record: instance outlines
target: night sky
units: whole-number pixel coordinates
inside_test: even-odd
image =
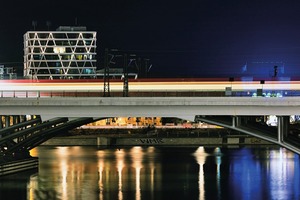
[[[54,30],[59,26],[70,26],[77,25],[86,26],[88,30],[97,31],[98,64],[101,65],[105,48],[119,49],[126,52],[133,53],[143,58],[149,58],[152,66],[148,74],[153,77],[216,77],[255,76],[269,76],[274,65],[284,65],[282,76],[300,76],[300,1],[280,0],[189,0],[182,1],[158,0],[88,0],[81,1],[73,0],[39,0],[17,1],[2,1],[0,8],[0,63],[17,66],[21,69],[23,68],[23,35],[26,31],[33,30],[32,21],[37,21],[36,30],[47,30],[47,21],[51,22],[50,30]],[[247,71],[242,71],[244,64],[247,64]]]

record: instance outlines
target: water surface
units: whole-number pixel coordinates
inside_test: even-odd
[[[299,156],[283,148],[259,147],[251,148],[245,147],[241,148],[167,147],[132,147],[117,149],[98,149],[94,147],[74,147],[38,147],[31,152],[34,156],[39,156],[39,172],[28,172],[6,177],[0,180],[0,200],[9,195],[11,199],[60,199],[64,200],[71,199],[78,200],[82,199],[89,200],[97,199],[102,200],[126,200],[189,199],[250,199],[300,199],[300,191]]]

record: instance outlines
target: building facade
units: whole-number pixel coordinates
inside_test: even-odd
[[[85,27],[69,27],[61,26],[55,31],[29,31],[24,34],[24,77],[32,79],[73,79],[96,78],[96,32],[92,31],[87,31]]]

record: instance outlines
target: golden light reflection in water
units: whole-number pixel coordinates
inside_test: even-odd
[[[115,153],[116,158],[117,162],[118,179],[118,198],[119,200],[123,200],[122,185],[122,171],[124,167],[124,158],[125,154],[123,149],[119,149],[121,150],[116,150]]]
[[[103,200],[104,199],[103,196],[103,174],[104,166],[105,152],[101,150],[97,152],[98,160],[98,170],[99,178],[98,182],[99,190],[99,200]]]
[[[136,200],[140,200],[141,199],[141,195],[140,178],[140,173],[143,166],[142,163],[143,159],[143,155],[142,148],[140,147],[133,147],[130,152],[130,154],[132,161],[133,164],[131,165],[135,168],[136,180]]]
[[[30,181],[27,185],[27,190],[28,192],[27,196],[27,200],[34,200],[34,189],[37,188],[37,176],[32,176],[30,177]]]
[[[153,196],[154,191],[154,187],[159,188],[161,187],[161,178],[160,163],[156,165],[154,160],[155,154],[155,147],[149,147],[145,149],[141,147],[136,146],[129,149],[119,149],[111,151],[100,150],[97,152],[98,162],[98,170],[99,178],[98,182],[99,190],[99,199],[102,200],[106,198],[105,195],[110,191],[115,189],[113,189],[116,185],[117,187],[118,200],[122,200],[126,198],[123,191],[131,188],[131,183],[135,190],[135,200],[141,200],[141,191],[142,189],[141,182],[146,184],[142,186],[146,190],[151,191]],[[113,166],[111,166],[114,162],[111,161],[113,155],[115,162],[115,167],[117,176],[114,175]],[[148,164],[147,166],[142,162],[145,156],[147,156]],[[143,180],[141,181],[141,173],[143,173]],[[156,167],[159,170],[155,170]],[[147,176],[148,172],[150,176]],[[145,170],[141,169],[145,168]]]
[[[155,166],[154,162],[155,162],[153,154],[155,153],[155,148],[153,147],[149,147],[147,150],[147,155],[149,155],[148,159],[149,159],[150,175],[150,189],[152,197],[153,197],[154,193],[154,189],[155,177]]]
[[[61,185],[62,193],[61,191],[62,197],[62,199],[67,199],[68,196],[67,191],[67,181],[68,165],[67,161],[68,151],[68,147],[58,147],[58,151],[57,152],[60,162],[59,162],[61,174]]]
[[[62,175],[61,173],[62,178],[61,182],[62,188],[62,195],[63,199],[67,199],[67,173],[68,169],[67,162],[64,158],[64,160],[61,160],[60,164],[60,168]]]
[[[207,155],[208,156],[207,152],[206,154],[203,146],[199,147],[193,155],[195,156],[196,160],[199,165],[199,174],[198,178],[199,194],[199,200],[204,200],[205,198],[204,181],[204,175],[203,166],[205,163]]]
[[[154,146],[145,148],[139,147],[133,147],[129,149],[121,149],[89,150],[79,147],[56,147],[40,151],[33,151],[34,154],[39,155],[40,161],[40,169],[37,177],[32,177],[28,187],[28,199],[36,199],[38,191],[39,194],[49,190],[54,198],[63,200],[74,199],[117,199],[119,200],[128,199],[130,193],[123,191],[129,191],[133,189],[134,200],[142,200],[142,191],[151,191],[151,195],[154,199],[154,191],[161,188],[161,162],[155,163],[156,154]],[[111,196],[115,194],[116,196]]]

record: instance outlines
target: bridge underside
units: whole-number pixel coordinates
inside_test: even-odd
[[[276,127],[272,126],[269,126],[265,123],[260,121],[260,117],[254,116],[209,116],[195,115],[195,122],[203,122],[215,125],[241,132],[270,142],[279,145],[288,149],[296,153],[300,154],[300,140],[299,136],[295,134],[291,130],[292,127],[289,120],[290,116],[277,116],[278,119]]]

